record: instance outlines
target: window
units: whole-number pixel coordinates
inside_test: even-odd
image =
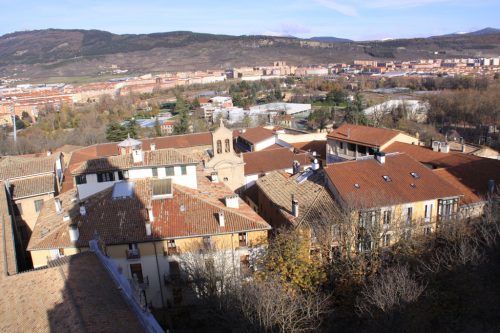
[[[206,248],[210,248],[211,246],[211,238],[210,236],[207,236],[203,237],[203,246]]]
[[[104,173],[99,173],[97,174],[97,178],[98,182],[103,182],[114,181],[115,177],[113,172],[102,172]]]
[[[429,236],[432,232],[432,227],[428,226],[425,226],[423,232],[424,230],[424,235]]]
[[[390,176],[386,175],[384,175],[383,178],[386,182],[391,182],[392,180]]]
[[[222,152],[222,142],[221,140],[217,140],[217,154],[221,154]]]
[[[139,263],[135,263],[137,264],[130,264],[130,268],[132,279],[139,283],[143,283],[144,281],[142,269],[142,265]]]
[[[140,253],[138,247],[136,243],[132,243],[128,244],[128,250],[126,251],[127,259],[131,260],[140,258]]]
[[[153,167],[152,170],[152,176],[156,178],[157,176],[158,178],[158,169],[155,167]]]
[[[383,237],[383,246],[389,246],[391,241],[391,235],[389,234],[384,234]]]
[[[88,183],[87,182],[86,175],[79,175],[75,177],[75,181],[77,185],[84,184]]]
[[[240,247],[244,247],[247,246],[247,233],[243,232],[244,233],[239,233],[238,235],[239,241],[239,245]]]
[[[175,170],[173,166],[169,166],[171,167],[165,167],[165,175],[168,176],[174,176],[175,174]]]
[[[38,212],[40,211],[43,205],[43,200],[41,199],[39,200],[35,200],[34,203],[35,207],[35,211]]]
[[[425,222],[431,222],[432,213],[433,205],[434,204],[428,204],[426,205],[425,206],[425,210],[424,214]]]
[[[342,151],[344,148],[344,143],[343,142],[339,142],[339,147]]]
[[[370,236],[368,235],[360,235],[358,241],[358,250],[361,252],[369,251],[373,249],[373,242]]]
[[[376,224],[378,212],[376,211],[367,211],[363,212],[360,212],[360,218],[359,222],[361,228],[371,228],[375,226]]]
[[[181,175],[186,175],[187,173],[187,166],[183,165],[182,167],[181,165]]]
[[[389,225],[391,221],[391,212],[389,209],[388,211],[384,211],[383,221],[384,225]]]
[[[58,249],[59,253],[59,256],[64,256],[64,248],[60,248]]]
[[[411,238],[411,231],[412,230],[408,229],[404,231],[403,234],[403,238],[406,240],[410,240]]]
[[[226,153],[230,152],[230,141],[231,140],[227,139],[225,141],[225,151]]]
[[[118,171],[118,178],[119,180],[123,180],[125,178],[124,175],[123,171],[119,170],[121,171]]]
[[[170,254],[177,254],[177,249],[176,245],[175,240],[167,240],[167,246],[169,255]]]
[[[408,207],[407,209],[406,220],[406,224],[411,224],[412,220],[413,207]]]
[[[458,199],[454,198],[455,199],[449,199],[439,200],[438,207],[438,216],[440,220],[445,221],[454,218],[458,209]]]

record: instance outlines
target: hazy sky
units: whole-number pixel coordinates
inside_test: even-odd
[[[404,37],[421,37],[456,32],[468,32],[490,26],[500,28],[500,0],[494,0],[266,0],[243,1],[233,0],[208,1],[196,0],[145,0],[141,1],[117,0],[28,0],[22,1],[0,0],[0,35],[14,31],[53,28],[99,29],[117,33],[145,33],[181,30],[238,35],[249,34],[262,34],[293,35],[298,37],[327,36],[343,37],[358,40]]]

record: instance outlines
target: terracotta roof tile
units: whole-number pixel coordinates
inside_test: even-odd
[[[488,181],[493,180],[497,187],[500,183],[500,160],[497,160],[485,158],[479,158],[479,159],[442,169],[434,170],[434,172],[459,189],[464,193],[463,203],[465,204],[478,202],[484,200],[488,193]]]
[[[5,332],[144,332],[143,328],[135,314],[123,298],[122,294],[96,256],[91,252],[86,252],[69,257],[62,265],[28,272],[5,278],[0,280],[0,287],[2,294],[0,301],[0,331]]]
[[[155,239],[173,238],[215,234],[251,230],[266,230],[270,228],[263,219],[241,200],[239,209],[227,208],[221,200],[225,195],[235,194],[222,184],[211,183],[206,179],[199,180],[199,188],[195,190],[176,185],[173,186],[173,198],[153,200],[152,193],[151,178],[134,181],[134,195],[128,198],[118,199],[112,199],[113,188],[105,190],[85,199],[86,215],[82,217],[79,212],[79,206],[76,200],[76,191],[72,190],[62,194],[58,198],[62,200],[63,213],[56,214],[54,199],[47,201],[43,207],[33,231],[28,249],[43,249],[78,246],[87,246],[89,240],[94,239],[96,232],[106,244],[118,244],[147,241]],[[146,236],[145,222],[148,218],[146,207],[153,207],[155,218],[152,228],[153,232],[152,236]],[[72,244],[69,238],[68,228],[70,223],[78,224],[80,236],[77,244]],[[219,227],[216,212],[225,211],[225,227]],[[71,221],[62,221],[65,214],[71,216]]]
[[[40,157],[31,157],[9,156],[0,159],[0,180],[6,180],[15,178],[26,177],[32,175],[55,172],[55,161],[59,156],[57,153],[50,156]]]
[[[402,132],[390,129],[364,126],[349,124],[343,124],[338,128],[328,134],[327,138],[340,140],[345,142],[360,143],[367,146],[374,147],[378,147],[382,146],[389,141]]]
[[[242,154],[245,164],[244,169],[245,175],[251,175],[265,173],[276,170],[292,169],[293,161],[296,160],[303,166],[312,163],[307,153],[295,154],[289,150],[291,149],[282,147],[277,149],[257,151],[258,152],[251,152]]]
[[[248,142],[252,144],[255,144],[275,136],[275,133],[271,130],[267,129],[263,127],[257,127],[253,128],[249,128],[238,131],[233,131],[233,136],[241,138]]]
[[[329,165],[326,169],[329,179],[345,203],[356,208],[368,208],[407,203],[462,195],[462,192],[439,177],[429,169],[406,154],[386,155],[385,163],[381,164],[374,159],[369,159],[345,162]],[[390,181],[384,180],[384,176],[390,176]],[[417,174],[417,178],[411,176],[413,172]]]
[[[302,173],[289,177],[279,172],[272,172],[258,180],[256,185],[263,194],[279,208],[282,215],[296,225],[303,224],[307,224],[312,226],[316,223],[320,222],[324,216],[335,216],[334,214],[337,210],[337,206],[334,199],[325,187],[325,175],[323,170],[319,170],[303,182],[298,183],[297,179]],[[296,218],[291,214],[292,208],[291,200],[293,195],[299,204],[299,216]]]
[[[73,170],[72,174],[94,173],[103,171],[118,170],[123,170],[148,166],[159,166],[183,164],[193,164],[198,163],[198,161],[180,153],[175,149],[160,149],[162,150],[147,151],[143,151],[143,162],[135,163],[134,164],[132,154],[106,157],[105,158],[93,159],[83,162],[79,167]]]
[[[44,175],[18,179],[10,182],[10,192],[13,199],[16,199],[48,193],[54,193],[56,188],[56,182],[54,173]]]

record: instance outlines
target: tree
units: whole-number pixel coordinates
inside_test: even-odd
[[[127,138],[128,132],[127,128],[124,126],[116,122],[112,122],[107,126],[106,131],[106,139],[109,141],[115,141],[113,142],[121,141]]]
[[[263,273],[264,279],[269,278],[274,278],[281,282],[287,288],[291,290],[308,291],[313,291],[326,281],[327,277],[320,262],[310,255],[310,248],[309,241],[299,230],[291,230],[281,229],[277,234],[269,246],[264,263],[265,269]]]
[[[354,100],[349,103],[347,108],[345,112],[344,120],[349,123],[356,124],[367,124],[366,118],[363,112],[363,98],[362,94],[358,91],[354,96]]]
[[[309,127],[321,130],[321,131],[324,130],[331,119],[331,112],[326,108],[319,108],[321,109],[314,110],[308,117],[308,123]]]
[[[177,113],[178,118],[176,123],[174,126],[174,134],[185,134],[189,132],[190,125],[189,118],[188,109],[183,99],[179,97],[178,96],[174,112]]]
[[[161,127],[158,117],[156,117],[154,127],[155,135],[157,136],[161,136],[162,134]]]

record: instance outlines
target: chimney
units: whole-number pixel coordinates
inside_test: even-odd
[[[384,164],[385,162],[385,155],[387,155],[383,152],[379,152],[381,151],[375,153],[375,158],[380,164]]]
[[[314,159],[311,168],[312,166],[312,170],[317,171],[315,170],[319,170],[320,166],[320,165],[317,159]]]
[[[239,207],[239,196],[235,194],[234,195],[226,196],[225,199],[225,203],[226,207],[230,208],[234,208],[238,209]]]
[[[493,194],[495,190],[496,184],[495,185],[495,181],[494,179],[490,179],[489,181],[488,179],[488,192],[489,194]]]
[[[220,181],[218,179],[218,173],[216,172],[212,172],[210,176],[211,182],[216,182]]]
[[[152,226],[150,221],[145,221],[146,236],[151,236],[152,232]]]
[[[86,207],[83,205],[81,205],[80,208],[80,215],[82,216],[86,216]]]
[[[220,227],[224,227],[225,225],[225,220],[224,213],[223,211],[219,211],[218,214],[218,218]]]
[[[450,149],[450,147],[448,143],[449,142],[442,142],[441,144],[440,151],[444,153],[449,153]]]
[[[299,215],[299,204],[297,200],[296,201],[293,195],[292,196],[292,214],[294,217],[298,217]]]
[[[156,144],[154,143],[150,143],[150,149],[151,151],[155,151],[156,149]]]
[[[75,224],[73,224],[69,226],[69,233],[70,241],[73,242],[74,242],[78,241],[79,237],[79,229],[77,225]]]
[[[61,198],[56,198],[54,199],[55,205],[56,213],[59,214],[62,212],[62,203],[60,199]]]
[[[151,206],[149,206],[148,208],[147,206],[148,220],[150,222],[154,222],[154,215],[153,210]]]
[[[133,149],[132,152],[133,159],[133,163],[139,163],[143,162],[143,154],[142,149],[138,148],[140,149]]]
[[[293,174],[298,174],[296,173],[300,172],[300,163],[296,160],[294,160],[293,163]]]

